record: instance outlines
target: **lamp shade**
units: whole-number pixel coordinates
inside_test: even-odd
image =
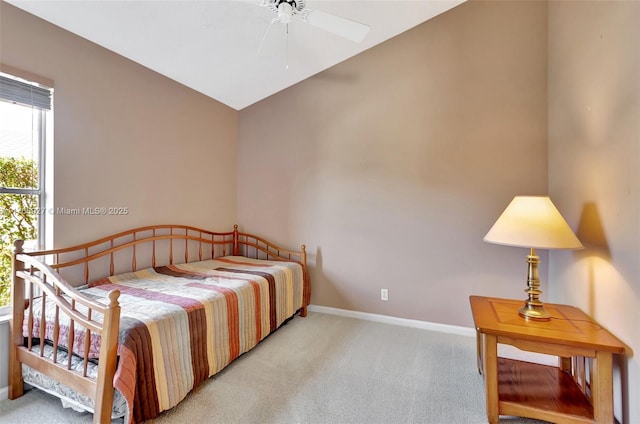
[[[516,196],[504,211],[486,235],[483,240],[487,242],[511,246],[545,249],[582,249],[583,246],[548,196]]]

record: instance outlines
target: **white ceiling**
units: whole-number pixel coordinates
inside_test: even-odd
[[[371,29],[362,43],[355,43],[295,19],[289,26],[288,41],[283,24],[274,24],[268,33],[263,49],[257,55],[260,42],[274,14],[267,8],[259,6],[261,0],[154,0],[132,1],[103,0],[97,1],[77,0],[5,0],[13,5],[132,60],[238,110],[248,106],[378,44],[464,2],[466,0],[307,0],[307,7],[336,15],[370,25]]]

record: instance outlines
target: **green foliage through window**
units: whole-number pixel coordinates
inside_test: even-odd
[[[10,304],[11,276],[11,262],[13,247],[13,243],[16,239],[31,240],[37,239],[38,195],[0,193],[0,306]],[[32,188],[37,180],[38,165],[31,159],[19,159],[7,157],[0,157],[0,186],[7,188]]]

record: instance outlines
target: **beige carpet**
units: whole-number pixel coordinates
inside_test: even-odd
[[[155,423],[261,423],[324,423],[328,424],[445,423],[486,423],[483,382],[476,368],[475,338],[471,338],[311,312],[307,318],[296,317],[261,343],[252,351],[242,356],[220,373],[207,381],[179,405],[156,419]],[[58,399],[33,389],[18,400],[0,402],[0,423],[90,423],[93,415],[62,408]],[[499,422],[513,424],[533,424],[539,421],[504,416]]]

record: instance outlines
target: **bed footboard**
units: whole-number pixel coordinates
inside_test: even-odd
[[[119,292],[115,290],[108,293],[108,303],[100,303],[83,295],[64,280],[51,267],[31,256],[24,254],[22,249],[23,241],[15,241],[15,253],[13,259],[14,279],[12,289],[13,313],[10,326],[11,333],[9,373],[9,398],[14,399],[23,395],[22,363],[48,375],[94,400],[95,404],[94,423],[110,421],[113,396],[113,378],[116,368],[120,307],[118,302]],[[50,359],[43,355],[45,339],[50,341],[56,353],[59,347],[75,353],[84,360],[81,369],[71,367],[72,354],[67,355],[68,361],[59,361],[56,354]],[[101,337],[100,357],[97,380],[87,376],[87,367],[90,359],[89,352],[92,334]],[[84,329],[84,342],[82,346],[74,346],[75,340],[73,336],[80,329]]]

